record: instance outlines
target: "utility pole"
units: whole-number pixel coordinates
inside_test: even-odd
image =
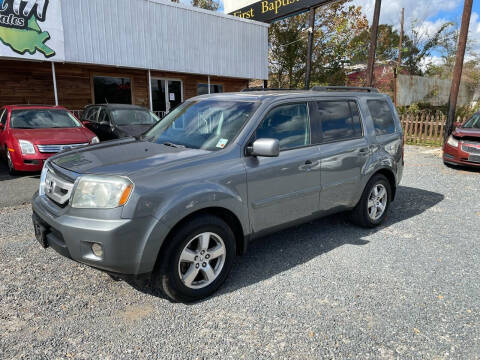
[[[399,52],[397,65],[394,74],[394,100],[395,106],[397,106],[398,98],[397,100],[398,94],[398,87],[397,80],[399,73],[400,75],[402,60],[403,41],[404,27],[404,8],[402,8],[401,19],[401,27],[399,37],[399,45],[398,50]]]
[[[367,86],[373,87],[374,83],[374,70],[376,49],[378,33],[378,29],[379,21],[381,6],[381,0],[376,0],[375,5],[373,21],[371,32],[371,41],[370,46],[368,63],[367,72]]]
[[[315,19],[315,8],[311,7],[309,13],[309,18],[308,41],[307,52],[306,67],[305,88],[307,91],[310,87],[310,83],[311,69],[313,46],[314,31]]]
[[[453,73],[452,82],[448,107],[448,112],[447,123],[445,127],[444,140],[446,141],[453,129],[453,124],[455,120],[456,107],[461,79],[463,68],[464,59],[471,15],[473,3],[473,0],[465,0],[464,5],[462,20],[457,50],[455,65]]]

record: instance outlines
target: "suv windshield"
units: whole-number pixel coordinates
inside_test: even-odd
[[[67,110],[51,109],[26,109],[24,110],[13,110],[11,116],[11,128],[24,129],[33,129],[56,128],[74,128],[81,127],[81,123],[72,115]]]
[[[119,126],[134,125],[152,125],[158,122],[160,119],[155,115],[149,111],[134,109],[136,110],[128,109],[122,109],[120,110],[114,110],[111,112],[113,119],[114,123]]]
[[[209,150],[213,151],[225,148],[228,144],[234,140],[245,123],[253,114],[259,105],[257,102],[245,101],[213,100],[205,100],[187,101],[171,112],[154,127],[144,135],[144,140],[171,146],[183,146],[188,148]]]
[[[476,113],[464,124],[463,124],[462,128],[473,128],[480,129],[480,113]]]

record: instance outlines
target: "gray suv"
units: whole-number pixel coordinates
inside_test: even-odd
[[[230,271],[235,256],[246,252],[249,241],[280,229],[334,213],[348,211],[353,222],[364,227],[377,227],[385,218],[403,173],[403,138],[400,122],[389,97],[371,89],[336,89],[318,88],[310,91],[261,91],[205,95],[190,99],[172,111],[155,126],[142,136],[107,142],[61,153],[49,159],[42,172],[40,187],[33,199],[33,219],[37,240],[46,248],[50,246],[63,256],[104,271],[118,278],[146,276],[172,300],[186,302],[198,300],[211,294],[221,286]]]

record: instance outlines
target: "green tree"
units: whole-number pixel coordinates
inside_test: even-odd
[[[198,7],[209,10],[216,11],[218,10],[219,6],[219,2],[214,0],[191,0],[191,4],[196,7]]]
[[[317,10],[315,24],[314,43],[312,61],[312,84],[345,84],[345,65],[350,62],[351,52],[355,45],[352,40],[368,27],[368,23],[360,8],[349,4],[351,0],[343,0]],[[272,87],[302,88],[305,76],[308,32],[308,20],[306,14],[301,14],[272,24],[269,30],[269,39],[270,51],[269,55],[270,73],[270,83]]]

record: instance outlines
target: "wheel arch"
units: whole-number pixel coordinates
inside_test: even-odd
[[[394,173],[392,169],[388,168],[382,168],[377,170],[370,176],[369,181],[374,176],[378,174],[380,174],[386,177],[389,182],[392,192],[392,201],[395,199],[397,187],[396,182],[396,178]]]
[[[187,215],[178,221],[169,231],[158,252],[155,267],[156,268],[162,265],[162,257],[168,247],[168,243],[174,233],[186,223],[190,221],[194,218],[203,215],[210,215],[215,216],[223,220],[231,229],[235,237],[237,255],[242,255],[246,252],[248,241],[245,235],[239,218],[230,210],[228,208],[211,206],[197,210]]]

